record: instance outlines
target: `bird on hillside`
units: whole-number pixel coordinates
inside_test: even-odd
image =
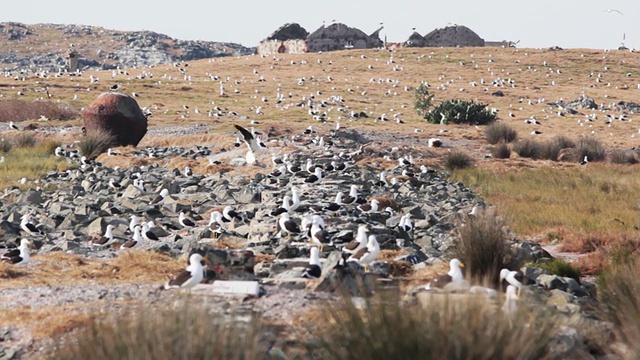
[[[31,244],[28,239],[23,238],[20,243],[17,249],[7,251],[0,257],[0,261],[15,265],[24,265],[28,264],[30,260],[29,249],[29,245]]]
[[[291,237],[291,235],[297,235],[301,233],[301,231],[299,227],[295,221],[291,220],[288,212],[285,212],[280,215],[280,220],[279,218],[278,224],[281,230],[287,234],[287,242]]]
[[[369,235],[367,245],[366,247],[361,249],[357,252],[349,257],[346,261],[354,261],[359,263],[364,266],[366,272],[369,270],[369,266],[373,261],[377,260],[380,250],[379,244],[375,235]]]
[[[20,225],[21,229],[31,235],[42,235],[42,232],[32,223],[31,222],[31,215],[28,213],[22,216]]]
[[[170,280],[160,288],[166,290],[171,289],[184,288],[188,289],[192,288],[201,282],[204,277],[204,270],[202,262],[207,260],[201,254],[195,253],[189,256],[189,266],[176,277]]]
[[[310,279],[316,279],[320,277],[322,273],[322,269],[320,265],[319,256],[319,252],[318,248],[314,246],[310,250],[310,260],[308,265],[303,272],[302,277]]]
[[[179,218],[178,220],[180,224],[181,225],[186,228],[189,227],[193,227],[195,226],[195,222],[192,220],[186,217],[186,216],[182,210],[179,214]]]

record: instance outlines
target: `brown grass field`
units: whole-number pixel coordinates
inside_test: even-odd
[[[512,152],[510,159],[482,159],[492,148],[484,137],[484,128],[467,125],[432,125],[423,121],[413,109],[414,91],[421,81],[428,81],[435,102],[454,98],[479,101],[499,110],[498,117],[517,131],[520,139],[548,140],[559,134],[571,139],[594,138],[602,142],[609,153],[616,148],[631,149],[638,145],[640,115],[628,114],[629,121],[615,120],[608,126],[604,114],[621,115],[620,111],[580,110],[581,114],[560,116],[547,103],[559,100],[572,101],[584,94],[607,106],[622,101],[637,101],[640,83],[638,54],[626,51],[518,49],[505,48],[424,48],[420,49],[342,51],[318,54],[251,56],[196,61],[181,65],[185,74],[172,64],[149,68],[127,69],[128,75],[114,74],[110,71],[88,71],[79,76],[37,77],[32,74],[23,82],[9,77],[0,77],[0,113],[14,99],[36,104],[50,94],[51,101],[78,111],[116,83],[122,85],[121,93],[139,93],[138,104],[154,112],[149,121],[151,130],[167,126],[212,125],[213,131],[184,136],[146,136],[139,146],[206,145],[214,149],[229,148],[235,139],[233,124],[249,125],[249,119],[260,121],[259,129],[295,133],[310,125],[328,131],[339,121],[342,126],[401,136],[406,145],[425,154],[417,163],[441,168],[444,156],[451,150],[462,150],[473,156],[475,167],[454,171],[452,177],[473,189],[494,205],[518,238],[565,244],[564,250],[585,254],[577,264],[588,273],[597,274],[609,264],[609,255],[637,237],[639,181],[639,165],[615,165],[608,162],[580,164],[523,158]],[[120,258],[107,262],[81,259],[59,254],[35,256],[41,265],[27,270],[0,267],[1,287],[20,286],[32,281],[47,283],[63,270],[79,281],[165,281],[148,278],[146,269],[125,273],[116,269],[130,269],[134,259]],[[45,167],[23,169],[24,161],[9,161],[17,149],[11,149],[0,169],[4,187],[25,176],[34,179],[47,170],[64,168],[49,158]],[[312,95],[318,100],[329,101],[326,125],[314,121],[305,109],[294,105]],[[156,274],[167,275],[180,269],[179,263],[157,255],[148,255],[143,261]],[[81,119],[61,120],[51,117],[43,122],[35,112],[30,119],[17,124],[22,127],[32,123],[42,129],[49,127],[81,126]],[[192,166],[196,172],[239,171],[226,167],[210,167],[206,162],[175,159],[166,165],[179,167]],[[102,156],[97,159],[110,166],[144,164],[149,160]],[[47,137],[67,143],[81,138],[78,129],[73,128],[65,133]],[[218,118],[205,115],[216,106],[245,115],[248,119],[227,115]],[[383,113],[390,117],[397,112],[405,124],[372,121]],[[426,140],[438,136],[445,143],[442,149],[427,149]],[[350,110],[370,112],[370,119],[349,120]],[[514,86],[495,87],[490,84],[497,79],[514,80]],[[423,280],[434,275],[430,268],[412,275]],[[542,125],[526,125],[523,120],[535,115]],[[595,112],[597,119],[590,123],[584,122],[585,116]],[[339,105],[328,97],[342,96],[345,104]],[[286,96],[282,104],[276,104],[278,92]],[[16,131],[5,131],[2,136],[10,140]],[[505,92],[503,97],[491,96],[497,89]],[[99,77],[99,82],[91,85],[89,76]],[[220,97],[221,80],[227,93]],[[541,130],[541,135],[529,135],[533,129]],[[341,106],[348,114],[337,111]],[[262,74],[266,81],[257,81]]]

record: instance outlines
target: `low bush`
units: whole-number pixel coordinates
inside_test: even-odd
[[[507,144],[503,142],[500,142],[495,146],[491,149],[491,153],[492,157],[500,159],[506,159],[510,158],[511,154],[511,150]]]
[[[37,142],[36,138],[34,134],[30,132],[23,132],[25,133],[21,133],[15,137],[14,137],[13,141],[14,141],[16,147],[21,148],[31,148],[35,146]]]
[[[517,137],[517,132],[511,127],[504,123],[494,123],[487,126],[485,130],[485,136],[487,140],[490,144],[497,144],[501,142],[508,143],[515,141]]]
[[[618,149],[614,149],[610,155],[610,159],[611,163],[618,164],[636,164],[639,162],[638,158],[638,154],[634,150]]]
[[[59,104],[49,101],[38,100],[34,101],[11,99],[9,100],[0,100],[0,114],[2,114],[3,121],[7,122],[12,121],[17,122],[29,120],[36,120],[43,116],[49,119],[64,120],[76,119],[81,114],[78,110],[66,105]]]
[[[524,303],[511,315],[481,297],[457,297],[442,295],[430,297],[427,304],[405,304],[377,296],[367,299],[359,309],[347,298],[342,305],[332,305],[327,311],[330,325],[321,332],[320,342],[311,358],[334,360],[361,359],[373,360],[402,359],[445,359],[450,360],[465,359],[487,360],[500,359],[542,359],[553,358],[554,337],[561,325],[559,318],[540,309],[525,309]]]
[[[455,256],[465,264],[467,278],[473,282],[484,283],[488,281],[497,285],[501,268],[518,268],[511,246],[504,231],[505,224],[499,216],[481,210],[476,216],[469,215],[464,225],[458,228],[458,237],[455,243]]]
[[[78,144],[81,154],[85,156],[90,159],[93,159],[99,155],[105,152],[116,143],[115,137],[109,133],[105,131],[95,131],[87,134]]]
[[[532,139],[522,139],[513,145],[513,149],[518,155],[525,158],[538,159],[542,158],[543,153],[541,144],[537,141]]]
[[[563,277],[568,277],[573,279],[580,283],[581,272],[575,267],[571,264],[563,260],[559,259],[554,259],[547,262],[536,264],[536,266],[543,269],[547,271],[551,274],[556,275]]]
[[[586,156],[588,161],[592,162],[596,162],[605,160],[606,156],[606,150],[603,144],[598,140],[594,138],[580,138],[577,143],[575,149],[577,161],[582,161]]]
[[[442,102],[436,107],[425,114],[425,120],[430,123],[437,124],[447,124],[451,123],[460,124],[485,125],[492,123],[496,120],[496,115],[483,104],[472,101],[468,101],[455,99],[453,100],[447,100]]]
[[[134,313],[121,315],[114,318],[92,320],[75,335],[73,341],[58,346],[51,359],[68,360],[92,359],[96,360],[119,359],[236,359],[240,360],[266,358],[267,348],[260,344],[261,326],[257,320],[252,320],[247,324],[241,323],[233,317],[220,314],[212,314],[202,306],[186,305],[168,310],[148,308],[139,309]]]
[[[465,152],[459,150],[455,150],[449,153],[448,153],[445,159],[445,167],[450,170],[462,169],[472,166],[473,162],[472,158]]]

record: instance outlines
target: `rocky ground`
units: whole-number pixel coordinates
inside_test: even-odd
[[[29,277],[41,264],[47,254],[62,252],[86,259],[107,262],[131,251],[152,251],[183,259],[193,251],[207,253],[207,281],[218,279],[258,279],[265,293],[258,299],[220,298],[206,303],[223,308],[234,305],[257,312],[270,321],[287,324],[324,300],[335,299],[336,284],[345,284],[354,296],[363,295],[355,284],[360,279],[373,290],[376,284],[406,290],[409,296],[419,296],[436,269],[446,270],[458,228],[475,205],[483,205],[483,200],[462,184],[449,181],[446,173],[427,166],[434,156],[426,149],[417,147],[413,139],[402,140],[370,131],[340,130],[324,134],[313,133],[271,138],[268,149],[258,154],[259,165],[244,165],[245,145],[214,154],[208,146],[180,147],[142,147],[113,157],[149,159],[154,161],[145,166],[111,167],[92,162],[62,173],[53,172],[34,182],[29,190],[8,189],[1,198],[0,246],[13,247],[25,236],[36,244],[32,263],[21,268],[25,282],[0,289],[1,309],[5,312],[28,310],[33,313],[55,309],[78,313],[114,313],[137,301],[170,303],[181,297],[180,293],[156,290],[167,279],[159,273],[155,281],[104,282],[78,279],[77,283],[35,285]],[[547,274],[544,270],[528,267],[521,269],[533,285],[529,293],[543,306],[551,306],[575,320],[575,328],[563,335],[564,351],[580,348],[589,351],[584,339],[585,330],[606,337],[609,331],[605,325],[582,314],[594,304],[595,288],[592,283]],[[277,217],[269,214],[281,205],[284,195],[291,195],[294,185],[299,189],[301,205],[289,214],[298,223],[308,214],[320,214],[324,220],[330,242],[321,251],[322,275],[318,280],[303,279],[301,275],[310,257],[305,235],[294,235],[290,241],[276,227]],[[0,333],[1,359],[41,357],[55,341],[35,334],[31,323],[12,326],[6,322]],[[365,223],[381,244],[382,254],[367,273],[359,264],[339,265],[341,247],[353,239],[357,227]],[[324,209],[339,192],[349,193],[351,185],[357,186],[359,199],[380,201],[379,211],[363,212],[356,203],[344,205],[335,213]],[[159,237],[159,241],[143,240],[131,249],[123,250],[118,247],[132,237],[129,227],[131,215],[153,223],[151,230]],[[523,262],[548,258],[549,254],[537,244],[512,238],[513,247]],[[222,234],[216,237],[208,225],[210,214],[231,205],[240,217],[225,224]],[[346,170],[323,170],[323,180],[316,184],[305,184],[307,160],[318,166],[346,164]],[[282,159],[284,152],[293,163],[301,165],[303,171],[273,176],[272,153]],[[165,166],[174,157],[212,165],[206,174]],[[91,238],[104,232],[108,223],[114,226],[115,240],[106,247],[90,245]],[[44,235],[27,235],[20,228],[20,215],[32,212],[34,221]],[[148,136],[207,131],[204,127],[174,127],[153,130]],[[412,214],[414,230],[407,232],[397,226],[403,214]],[[192,227],[182,226],[177,219],[181,211],[197,223]],[[151,203],[164,188],[170,195],[156,203]],[[73,158],[74,145],[66,144],[65,151]],[[380,172],[387,168],[386,183],[381,182]],[[318,135],[324,135],[325,146],[318,146]],[[109,185],[111,179],[121,185],[117,190]],[[413,164],[400,166],[403,157]],[[381,145],[394,142],[394,149]],[[133,184],[142,179],[142,188]]]

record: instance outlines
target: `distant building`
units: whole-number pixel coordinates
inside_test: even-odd
[[[310,52],[329,51],[353,49],[379,48],[384,46],[384,42],[379,37],[379,33],[383,27],[381,27],[370,35],[368,35],[362,31],[356,28],[352,28],[346,25],[339,23],[335,23],[327,27],[322,26],[307,37],[307,50]]]
[[[423,36],[414,31],[411,36],[401,45],[404,47],[481,47],[485,46],[506,47],[514,47],[517,43],[509,41],[486,41],[466,26],[459,25],[455,25],[439,29],[436,29]]]
[[[298,24],[294,23],[289,23],[282,26],[258,45],[258,54],[263,55],[282,53],[294,54],[298,53],[341,50],[350,49],[378,48],[384,46],[384,42],[379,37],[379,32],[383,29],[381,27],[369,36],[360,30],[340,23],[335,23],[327,27],[323,26],[310,34]]]
[[[258,54],[265,55],[280,53],[292,54],[303,53],[307,51],[306,44],[306,39],[309,33],[297,23],[287,23],[279,28],[267,38],[260,42],[258,46]]]

